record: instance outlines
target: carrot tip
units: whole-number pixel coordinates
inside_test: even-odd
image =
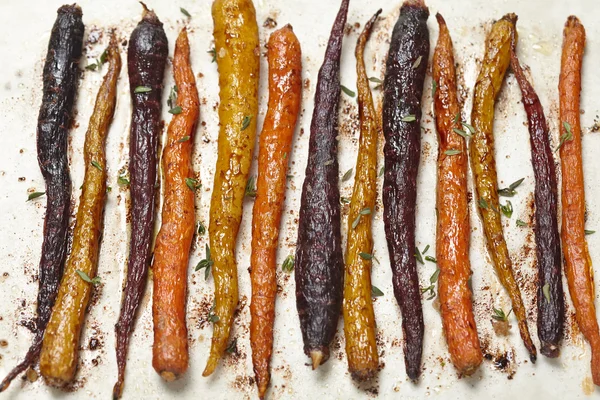
[[[164,371],[160,373],[160,375],[164,380],[168,382],[172,382],[176,380],[177,379],[177,375],[172,372],[168,371]]]
[[[121,398],[123,389],[123,383],[120,379],[114,386],[113,391],[113,400],[116,400]]]
[[[310,355],[312,360],[312,370],[316,370],[321,363],[322,363],[324,356],[323,352],[318,350],[310,351]]]
[[[217,360],[213,359],[213,357],[210,357],[204,370],[202,374],[203,377],[207,377],[211,375],[214,371],[216,368]]]

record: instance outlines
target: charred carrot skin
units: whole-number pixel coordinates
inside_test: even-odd
[[[37,135],[37,145],[38,161],[46,186],[47,205],[44,223],[43,241],[39,269],[39,290],[37,298],[37,310],[35,334],[31,345],[23,361],[14,368],[0,384],[0,392],[4,391],[15,377],[36,362],[41,350],[43,337],[56,298],[66,256],[71,194],[71,183],[69,172],[67,152],[69,127],[71,123],[71,115],[76,93],[78,74],[78,62],[81,55],[84,30],[81,8],[76,5],[66,5],[59,8],[51,34],[43,74],[43,98],[38,118]]]
[[[269,85],[269,99],[267,112],[260,137],[258,164],[257,192],[253,210],[252,231],[251,277],[252,295],[250,308],[251,316],[250,332],[253,366],[258,388],[259,397],[263,398],[268,388],[270,379],[270,363],[273,347],[273,326],[275,315],[275,299],[277,290],[276,273],[276,258],[280,224],[283,204],[285,199],[286,177],[293,138],[302,98],[302,61],[301,46],[291,26],[287,25],[270,36],[268,43]]]
[[[116,106],[117,83],[121,68],[121,59],[115,37],[113,35],[107,51],[108,70],[99,91],[86,135],[84,150],[85,173],[75,227],[73,233],[73,242],[52,314],[44,337],[40,360],[40,373],[51,384],[61,386],[70,382],[74,379],[77,367],[80,337],[92,290],[92,284],[83,280],[78,271],[85,273],[92,279],[97,275],[99,246],[102,227],[102,217],[106,194],[106,168],[105,143]]]
[[[199,113],[199,101],[195,78],[190,64],[190,51],[187,30],[183,27],[176,42],[172,65],[175,83],[177,88],[177,106],[181,107],[181,112],[173,116],[168,129],[167,138],[162,157],[162,168],[164,175],[164,196],[162,214],[162,224],[156,239],[153,263],[153,320],[154,324],[153,367],[166,381],[173,381],[186,372],[189,359],[186,320],[186,305],[187,273],[190,249],[194,233],[195,223],[194,192],[187,184],[185,180],[194,176],[191,160],[195,134]]]
[[[217,159],[213,192],[211,200],[209,234],[211,254],[214,262],[212,271],[215,283],[215,314],[218,318],[214,325],[210,354],[203,376],[212,374],[227,346],[238,300],[237,266],[235,256],[236,241],[241,221],[244,195],[255,142],[258,107],[259,58],[260,52],[255,8],[251,0],[215,0],[212,6],[216,55],[219,72],[220,100],[219,112],[220,128]]]
[[[468,283],[472,273],[469,258],[469,249],[470,235],[467,182],[468,160],[466,140],[454,131],[464,129],[456,118],[460,114],[452,40],[444,18],[438,12],[436,16],[440,29],[437,45],[434,51],[432,69],[433,78],[437,85],[434,95],[435,118],[439,141],[438,155],[436,259],[439,270],[438,291],[443,328],[452,362],[460,375],[470,375],[476,371],[483,359],[472,306],[472,293]],[[459,154],[447,155],[448,150],[459,150]]]
[[[563,34],[563,46],[559,84],[561,145],[560,152],[562,171],[562,229],[561,234],[565,263],[565,270],[570,294],[575,310],[575,316],[580,329],[592,349],[591,363],[592,377],[595,385],[600,385],[600,333],[596,317],[593,269],[585,237],[585,201],[581,137],[580,112],[581,71],[586,38],[585,29],[576,16],[570,16],[566,22]],[[567,136],[570,130],[571,138]]]
[[[384,81],[383,114],[383,130],[386,141],[384,148],[385,168],[383,188],[384,222],[393,275],[394,292],[402,314],[402,324],[405,340],[404,348],[406,371],[410,379],[416,380],[421,372],[422,349],[424,330],[421,296],[415,258],[415,228],[416,184],[420,155],[420,134],[421,102],[429,52],[429,34],[427,26],[429,11],[422,0],[407,0],[402,5],[399,18],[393,30]]]
[[[549,131],[543,109],[535,90],[524,74],[516,53],[516,41],[513,41],[511,52],[511,66],[521,90],[523,104],[527,114],[530,137],[532,160],[535,179],[535,190],[534,194],[535,210],[535,229],[536,251],[538,271],[537,290],[537,321],[538,335],[541,345],[540,351],[543,355],[553,358],[558,357],[560,352],[560,342],[563,333],[564,315],[564,302],[561,272],[561,249],[557,215],[558,193],[555,164],[549,139]],[[547,290],[548,297],[543,293]]]
[[[129,339],[133,326],[134,319],[146,286],[147,274],[150,261],[150,251],[154,222],[155,189],[157,166],[156,158],[158,139],[161,129],[161,100],[164,72],[168,51],[168,42],[161,23],[154,12],[144,7],[143,18],[131,34],[128,47],[128,68],[132,106],[132,119],[130,137],[130,162],[129,166],[131,198],[131,241],[126,280],[119,319],[115,327],[116,333],[116,347],[118,371],[118,379],[113,390],[113,398],[119,398],[122,394]]]
[[[498,277],[510,297],[513,311],[518,321],[521,338],[529,352],[531,361],[535,362],[537,355],[536,349],[531,339],[527,324],[526,313],[519,288],[515,279],[512,264],[503,232],[499,203],[493,129],[495,100],[501,88],[505,73],[510,63],[510,48],[514,36],[516,41],[516,14],[507,14],[493,25],[486,41],[486,51],[480,72],[475,86],[472,115],[472,125],[475,131],[470,144],[470,157],[473,173],[477,202],[489,253]]]
[[[377,143],[381,129],[375,110],[364,60],[364,51],[374,25],[382,10],[380,9],[367,23],[358,40],[355,52],[357,63],[357,81],[360,128],[359,150],[356,167],[355,181],[348,219],[348,235],[346,251],[346,261],[343,308],[344,330],[349,371],[355,380],[364,380],[372,378],[376,374],[379,363],[376,341],[375,319],[372,301],[371,269],[373,261],[360,256],[373,253],[372,217],[377,195]],[[362,216],[360,211],[369,209],[370,213]],[[357,225],[353,226],[357,218],[359,218]]]
[[[337,157],[338,109],[341,88],[340,81],[340,62],[343,38],[349,4],[349,0],[343,0],[331,31],[323,63],[319,71],[312,117],[308,159],[300,206],[295,264],[296,302],[304,344],[304,353],[312,359],[313,370],[329,358],[329,346],[335,334],[343,300],[343,277],[344,269],[341,242],[339,192],[338,182],[339,166]]]

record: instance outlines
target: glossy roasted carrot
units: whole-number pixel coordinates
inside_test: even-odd
[[[268,42],[269,88],[269,99],[267,112],[260,137],[258,163],[258,173],[256,197],[253,210],[252,231],[251,277],[252,295],[250,308],[251,316],[250,334],[253,365],[260,399],[264,397],[270,381],[270,363],[273,347],[273,326],[275,314],[275,299],[277,290],[276,273],[276,261],[278,238],[283,205],[285,199],[286,179],[293,137],[302,99],[302,59],[300,43],[289,24],[271,35]]]
[[[236,241],[241,221],[244,196],[255,142],[258,107],[259,60],[260,52],[255,8],[251,0],[215,0],[212,6],[216,58],[219,71],[220,101],[219,110],[220,130],[218,144],[218,154],[210,212],[209,238],[213,264],[213,275],[215,283],[215,314],[218,319],[214,324],[214,328],[210,354],[203,376],[211,375],[227,346],[238,298],[238,289],[237,266],[235,256]]]
[[[522,92],[522,102],[527,115],[531,149],[531,157],[535,178],[534,200],[535,204],[535,225],[534,225],[538,274],[537,285],[537,329],[540,342],[540,353],[548,357],[554,358],[560,355],[560,341],[563,335],[564,315],[564,295],[561,270],[562,256],[557,214],[558,194],[558,188],[555,163],[550,143],[549,130],[542,105],[532,85],[527,79],[518,59],[516,51],[516,41],[513,41],[511,52],[511,67]]]
[[[376,341],[375,322],[372,300],[371,269],[373,256],[372,217],[377,195],[377,147],[378,137],[382,131],[374,106],[364,60],[364,51],[374,24],[382,10],[380,9],[367,23],[358,40],[355,52],[357,63],[357,81],[360,130],[359,148],[356,169],[355,180],[348,218],[348,228],[343,308],[344,330],[349,371],[355,380],[371,379],[376,373],[379,363]]]
[[[443,328],[452,362],[460,374],[469,375],[476,371],[483,359],[472,307],[472,293],[468,283],[472,274],[469,258],[469,249],[470,235],[467,182],[468,162],[466,140],[457,132],[464,132],[460,121],[460,107],[458,102],[455,66],[452,41],[444,18],[438,12],[436,16],[440,30],[433,58],[432,69],[433,78],[437,85],[434,96],[434,101],[436,124],[439,140],[438,156],[436,257],[439,270],[438,291]]]
[[[501,218],[495,157],[493,124],[495,100],[500,91],[505,74],[510,62],[510,51],[514,34],[517,35],[516,28],[517,15],[508,14],[494,24],[486,40],[486,50],[479,75],[475,84],[471,126],[475,129],[470,144],[470,155],[478,207],[486,239],[488,251],[499,279],[511,299],[513,312],[517,319],[521,337],[533,363],[537,357],[537,352],[530,335],[527,324],[526,312],[518,285],[515,279],[510,256],[504,236]]]
[[[579,328],[591,347],[591,367],[594,384],[600,386],[600,334],[596,316],[593,268],[585,237],[585,201],[581,137],[580,112],[581,71],[586,38],[585,29],[576,16],[570,16],[566,22],[563,34],[563,46],[559,87],[560,109],[560,154],[562,170],[562,229],[561,234],[565,263],[565,270],[570,294],[575,310],[575,315]]]
[[[107,56],[108,70],[99,91],[86,135],[84,149],[85,173],[73,236],[73,242],[51,317],[44,336],[40,358],[40,372],[45,379],[52,384],[61,386],[72,381],[77,370],[80,336],[92,290],[92,285],[97,274],[99,248],[102,229],[102,218],[106,194],[106,165],[105,142],[114,113],[117,99],[117,83],[121,68],[121,59],[114,33],[106,52]]]
[[[163,151],[162,166],[164,177],[164,198],[162,212],[162,224],[156,239],[153,263],[153,318],[154,324],[153,367],[165,380],[172,381],[187,371],[189,357],[186,321],[186,304],[187,274],[190,248],[194,233],[195,223],[194,192],[196,188],[194,183],[190,184],[190,179],[194,179],[191,159],[197,122],[199,117],[199,101],[194,74],[191,67],[189,42],[186,28],[182,28],[176,43],[172,65],[175,83],[177,88],[177,99],[171,112],[175,113],[168,128],[166,144]]]

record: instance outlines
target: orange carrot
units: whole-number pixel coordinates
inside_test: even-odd
[[[287,25],[271,35],[268,44],[269,82],[269,98],[268,109],[260,138],[259,149],[257,190],[253,213],[251,271],[252,296],[250,309],[251,313],[251,325],[250,329],[253,364],[260,398],[264,397],[270,381],[269,365],[272,353],[273,341],[273,323],[275,315],[276,277],[276,257],[280,223],[284,198],[289,156],[302,96],[302,61],[300,44],[293,31],[291,26]]]
[[[162,224],[156,240],[153,264],[154,277],[153,306],[154,333],[153,356],[153,367],[167,382],[177,378],[187,370],[189,360],[186,321],[186,286],[190,247],[194,232],[194,192],[196,188],[191,160],[195,129],[199,116],[199,101],[195,78],[190,63],[190,54],[187,32],[183,27],[177,40],[173,60],[173,69],[177,92],[177,104],[171,104],[173,116],[167,134],[167,141],[163,151],[162,164],[164,175],[164,200],[162,212]]]
[[[592,354],[591,365],[593,381],[596,385],[600,385],[600,333],[596,316],[593,270],[585,236],[585,201],[582,159],[580,113],[581,70],[585,45],[585,29],[576,16],[570,16],[566,22],[564,30],[559,87],[561,132],[560,153],[562,172],[562,229],[561,234],[565,263],[565,270],[570,294],[575,310],[575,315],[579,328],[590,345]]]
[[[456,79],[452,40],[443,17],[437,13],[440,32],[432,63],[433,79],[438,84],[434,96],[436,123],[439,138],[437,200],[438,217],[437,222],[436,253],[439,271],[438,290],[443,328],[452,362],[460,374],[469,375],[476,371],[483,359],[472,308],[472,294],[469,284],[471,273],[469,258],[469,246],[470,234],[467,192],[467,179],[468,163],[466,141],[456,132],[465,129],[456,118],[460,111],[457,95]]]

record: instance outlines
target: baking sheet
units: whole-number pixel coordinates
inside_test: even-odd
[[[471,254],[476,319],[482,344],[489,358],[471,378],[459,378],[450,362],[435,301],[423,300],[426,326],[422,377],[416,385],[405,376],[402,348],[401,316],[393,294],[379,198],[374,216],[375,254],[382,264],[373,264],[373,283],[386,294],[374,301],[382,369],[374,383],[357,385],[348,376],[341,319],[332,348],[332,359],[314,373],[306,364],[295,306],[293,277],[280,271],[270,398],[329,398],[350,399],[384,397],[454,399],[517,396],[521,398],[581,398],[598,393],[591,382],[589,348],[576,328],[569,298],[561,358],[552,361],[541,356],[535,366],[528,361],[513,315],[509,337],[496,336],[491,323],[492,306],[509,311],[509,299],[497,280],[487,254],[475,205],[471,204],[472,243]],[[50,32],[60,1],[37,0],[28,2],[0,1],[0,45],[4,56],[0,68],[0,247],[0,375],[4,376],[24,355],[32,337],[29,327],[34,316],[45,197],[26,203],[27,192],[44,189],[36,158],[35,129],[41,97],[43,64]],[[597,131],[600,88],[594,75],[600,62],[600,28],[594,16],[600,15],[600,3],[590,0],[573,2],[541,1],[430,0],[431,57],[437,36],[436,11],[444,14],[454,41],[465,119],[470,115],[472,91],[484,49],[484,39],[493,21],[508,12],[517,12],[521,63],[530,66],[533,82],[548,116],[554,143],[558,143],[558,105],[557,90],[563,24],[569,14],[578,14],[587,30],[588,38],[583,75],[582,114],[584,166],[588,212],[587,229],[600,230],[600,188],[595,183],[600,164],[594,160],[600,141]],[[233,332],[239,353],[225,356],[213,377],[200,377],[208,354],[212,329],[206,319],[213,297],[213,282],[191,268],[203,257],[207,234],[194,239],[189,279],[188,320],[191,359],[189,370],[183,379],[167,385],[151,368],[151,281],[143,301],[130,346],[124,398],[256,398],[249,342],[249,264],[252,200],[246,200],[238,247],[240,305]],[[95,290],[81,341],[80,364],[76,381],[68,390],[51,389],[41,382],[17,378],[3,397],[13,399],[48,398],[109,398],[116,375],[113,328],[119,311],[128,247],[128,191],[117,186],[118,171],[127,164],[130,105],[125,64],[120,78],[117,110],[107,141],[108,192],[99,265],[102,282]],[[277,263],[294,252],[299,201],[303,179],[316,78],[339,1],[255,0],[262,46],[273,29],[269,17],[280,27],[291,22],[303,48],[305,90],[301,117],[290,162],[291,167]],[[505,224],[505,233],[528,311],[530,328],[536,344],[535,259],[533,229],[515,227],[516,219],[532,222],[533,181],[528,134],[518,86],[509,74],[497,104],[496,150],[500,187],[525,178],[512,202],[516,212]],[[218,74],[208,52],[212,47],[212,23],[209,0],[149,1],[165,25],[171,55],[178,30],[186,24],[190,29],[192,60],[201,99],[201,121],[195,143],[194,165],[203,185],[196,201],[196,219],[207,225],[218,135]],[[381,6],[384,10],[366,50],[369,75],[381,78],[392,26],[398,16],[400,1],[351,0],[342,61],[341,83],[353,90],[356,86],[354,48],[358,34],[369,17]],[[115,28],[121,40],[127,40],[142,12],[136,1],[82,1],[86,41],[81,67],[93,62],[106,47],[109,29]],[[418,180],[417,245],[435,250],[435,173],[437,141],[432,119],[431,76],[425,82],[422,155]],[[69,150],[74,206],[78,201],[84,168],[82,152],[84,137],[102,73],[85,71],[81,80]],[[340,174],[355,166],[358,131],[356,100],[342,93],[340,120]],[[266,59],[262,50],[259,128],[266,110]],[[587,237],[593,261],[600,260],[600,233]],[[435,264],[418,265],[422,286],[428,286]],[[170,68],[166,72],[164,102],[173,83]],[[341,183],[341,195],[350,197],[353,180]],[[193,16],[189,21],[178,9],[183,6]],[[347,226],[347,205],[343,209],[343,232]],[[163,118],[167,124],[171,118],[163,105]],[[381,93],[375,91],[376,101],[381,102]]]

